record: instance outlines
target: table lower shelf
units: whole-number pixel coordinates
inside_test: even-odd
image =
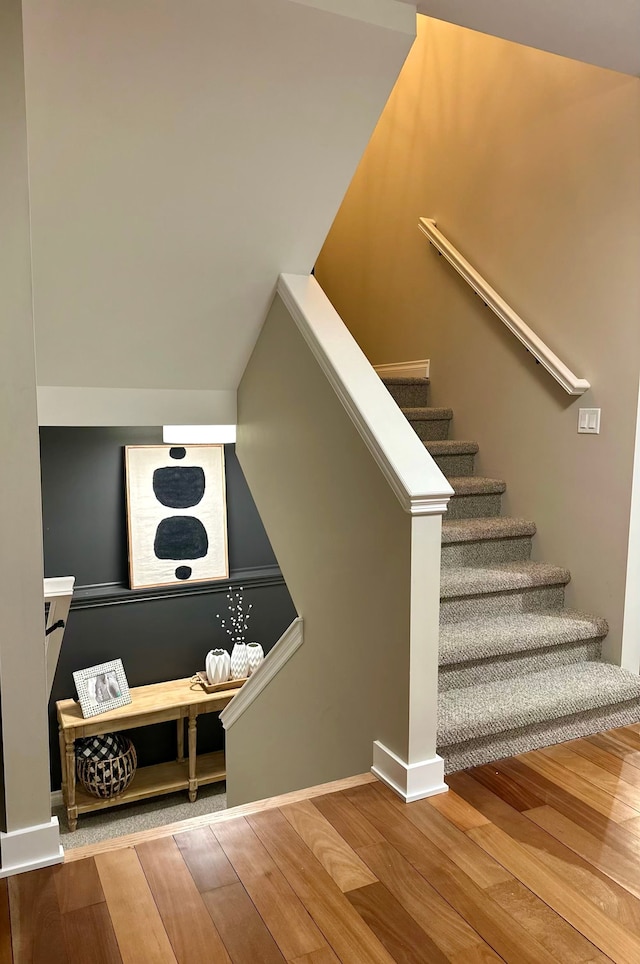
[[[107,799],[100,799],[85,792],[80,784],[76,784],[76,805],[79,814],[109,808],[182,790],[189,790],[188,761],[180,762],[175,761],[138,769],[129,787],[119,796]],[[196,775],[198,787],[225,780],[226,775],[224,750],[212,753],[202,754],[197,757],[197,765]]]

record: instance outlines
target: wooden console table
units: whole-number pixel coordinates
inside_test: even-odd
[[[62,790],[70,831],[76,830],[78,814],[115,806],[185,789],[191,802],[195,801],[199,786],[221,781],[226,778],[224,751],[196,756],[197,718],[200,714],[220,712],[238,692],[237,688],[208,694],[189,678],[179,680],[131,688],[132,703],[88,719],[83,718],[80,705],[72,699],[57,702],[62,778]],[[177,759],[172,762],[138,769],[129,787],[117,797],[102,799],[92,796],[76,785],[75,739],[129,729],[172,720],[177,721]],[[184,745],[184,721],[188,720],[188,754],[185,760]]]

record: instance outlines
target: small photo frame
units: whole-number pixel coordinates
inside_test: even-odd
[[[132,702],[127,681],[121,659],[117,659],[74,672],[73,675],[83,716],[85,718],[108,712]]]

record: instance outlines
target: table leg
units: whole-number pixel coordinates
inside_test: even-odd
[[[188,725],[189,788],[189,798],[190,802],[195,802],[197,793],[196,762],[197,738],[197,720],[196,716],[190,713]]]
[[[177,763],[183,763],[185,759],[184,750],[185,745],[184,736],[184,718],[177,719]]]
[[[66,775],[67,815],[70,832],[76,831],[78,814],[75,798],[76,780],[75,740],[67,738],[66,743]]]
[[[64,804],[67,805],[67,790],[66,767],[66,744],[65,735],[61,726],[59,728],[59,744],[60,752],[61,774],[61,790]]]

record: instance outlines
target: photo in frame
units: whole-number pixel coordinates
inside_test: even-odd
[[[87,718],[116,709],[132,702],[127,681],[122,662],[119,658],[74,672],[73,676],[83,716]]]
[[[125,446],[125,459],[130,589],[134,589],[228,579],[227,517],[224,448],[222,444],[177,446],[173,445]]]

